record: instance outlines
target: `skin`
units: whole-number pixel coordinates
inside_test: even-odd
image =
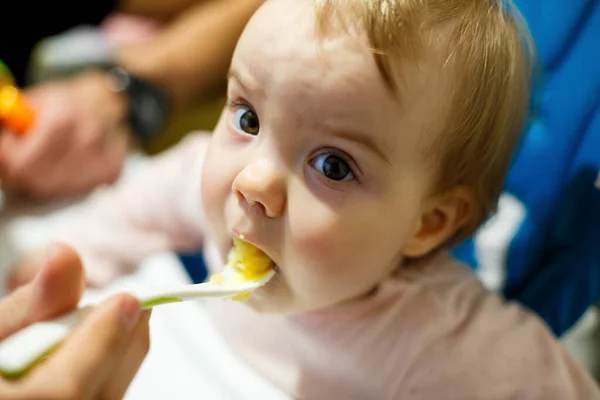
[[[110,298],[96,307],[47,360],[37,366],[26,376],[16,381],[7,381],[0,378],[0,399],[121,399],[126,391],[148,352],[149,344],[149,312],[141,312],[139,301],[128,295],[119,295]],[[84,274],[80,259],[73,250],[66,246],[58,245],[52,247],[40,268],[40,272],[35,279],[0,300],[0,341],[21,328],[37,321],[48,319],[69,311],[77,306],[83,289]]]
[[[239,42],[233,57],[228,85],[228,103],[216,128],[205,163],[202,178],[202,200],[210,235],[216,238],[224,260],[231,246],[231,236],[240,235],[267,253],[278,266],[278,274],[270,283],[252,295],[247,304],[261,312],[295,313],[312,311],[351,301],[369,293],[401,266],[405,258],[423,256],[450,238],[470,217],[472,198],[467,190],[458,187],[439,194],[434,189],[435,168],[422,155],[439,128],[431,122],[431,115],[443,115],[446,106],[441,100],[448,89],[434,60],[423,59],[419,65],[403,65],[399,97],[388,88],[379,73],[364,37],[337,30],[317,38],[314,28],[315,14],[310,2],[280,0],[266,3],[251,19]]]

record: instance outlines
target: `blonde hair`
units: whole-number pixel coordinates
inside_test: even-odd
[[[460,230],[454,239],[459,240],[473,233],[495,209],[504,185],[505,177],[527,119],[534,54],[532,41],[526,25],[515,7],[505,0],[313,0],[316,10],[318,28],[323,28],[333,15],[345,25],[349,23],[367,35],[378,67],[384,79],[394,90],[398,90],[394,77],[394,68],[399,68],[397,55],[401,54],[403,60],[414,61],[423,55],[428,46],[435,46],[435,51],[442,51],[441,67],[450,74],[446,79],[452,79],[454,90],[448,97],[449,110],[441,132],[437,133],[434,145],[429,146],[425,153],[436,165],[438,172],[436,190],[441,191],[457,186],[465,186],[472,190],[476,200],[475,215],[471,222]],[[432,32],[439,32],[437,43],[428,42]]]

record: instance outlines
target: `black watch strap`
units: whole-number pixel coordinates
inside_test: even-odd
[[[119,66],[111,66],[106,69],[114,80],[115,84],[114,90],[123,93],[129,98],[129,107],[128,118],[132,132],[140,141],[145,142],[161,134],[167,124],[171,111],[171,102],[165,91],[153,84],[129,72],[125,69]]]

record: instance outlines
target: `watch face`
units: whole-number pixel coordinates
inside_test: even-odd
[[[136,113],[138,116],[140,121],[141,127],[146,133],[150,134],[160,129],[162,126],[164,110],[161,109],[161,105],[158,100],[158,99],[153,96],[145,94],[141,94],[135,101]]]
[[[127,94],[130,104],[129,117],[132,133],[140,139],[145,140],[151,139],[161,133],[167,121],[167,118],[170,113],[170,102],[168,96],[158,87],[149,82],[134,75],[119,66],[113,66],[109,70],[114,79],[114,90]]]
[[[131,100],[131,122],[134,133],[143,139],[149,139],[161,133],[164,127],[169,110],[166,96],[158,89],[140,80],[136,79],[131,82],[129,89]]]

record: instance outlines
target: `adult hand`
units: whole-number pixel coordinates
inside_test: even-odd
[[[88,71],[69,79],[42,83],[24,92],[37,112],[37,120],[33,130],[23,137],[4,132],[0,133],[0,179],[6,190],[44,199],[83,194],[100,184],[111,183],[119,176],[127,151],[130,134],[129,127],[126,122],[127,104],[125,97],[111,89],[112,82],[106,73],[98,71]]]
[[[149,350],[149,312],[140,312],[140,303],[129,295],[119,295],[110,298],[99,305],[81,322],[50,357],[36,367],[26,376],[16,381],[0,380],[0,399],[118,399],[122,398]],[[34,322],[54,317],[75,308],[82,293],[84,276],[80,260],[70,248],[63,246],[55,246],[39,275],[32,281],[0,300],[0,340]]]
[[[5,279],[5,289],[11,292],[35,279],[44,267],[45,262],[48,257],[49,248],[45,247],[41,247],[24,256],[14,265],[7,271]],[[85,281],[82,285],[86,286]]]

